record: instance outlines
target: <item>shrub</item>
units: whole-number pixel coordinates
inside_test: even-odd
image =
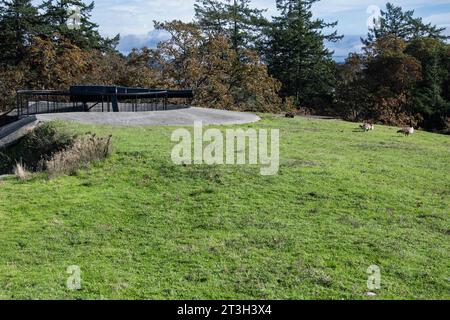
[[[28,171],[48,171],[50,178],[62,174],[73,174],[80,168],[85,167],[92,161],[102,160],[109,156],[112,150],[111,141],[112,137],[110,136],[104,138],[98,137],[94,134],[88,134],[81,136],[77,136],[61,122],[49,122],[40,125],[27,135],[16,145],[5,150],[0,150],[0,174],[12,172],[22,180],[26,180]]]
[[[56,153],[64,149],[73,143],[76,135],[60,122],[48,122],[40,125],[20,140],[18,144],[5,150],[0,150],[0,173],[8,173],[12,172],[16,163],[24,163],[30,171],[38,171],[43,169],[41,166],[42,161],[49,160]]]
[[[112,136],[106,137],[107,138],[98,137],[94,134],[90,135],[75,139],[74,143],[67,148],[53,155],[51,159],[43,162],[43,166],[48,172],[50,177],[54,177],[63,174],[75,174],[79,168],[86,167],[90,162],[102,160],[108,157],[111,153],[112,149],[111,140]]]
[[[16,163],[24,163],[30,171],[39,171],[44,169],[40,166],[43,160],[49,160],[56,153],[64,149],[73,143],[75,135],[68,130],[62,123],[56,122],[46,122],[37,127],[23,138],[16,145],[5,150],[0,150],[0,173],[7,173],[12,172]]]

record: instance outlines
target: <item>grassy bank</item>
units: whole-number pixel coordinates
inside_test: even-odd
[[[289,119],[265,115],[262,122],[238,127],[280,128],[281,164],[279,176],[264,177],[259,174],[259,166],[177,166],[171,163],[170,153],[174,144],[169,139],[174,128],[162,127],[134,128],[71,125],[80,132],[89,131],[114,137],[114,153],[109,159],[75,175],[48,180],[41,175],[23,183],[10,178],[0,182],[0,298],[51,299],[91,299],[114,298],[177,299],[244,298],[259,299],[366,298],[367,267],[375,264],[381,267],[382,283],[376,299],[450,298],[450,137],[421,132],[411,137],[397,136],[395,128],[377,127],[374,132],[354,132],[355,124],[331,120]],[[82,290],[73,292],[66,289],[66,268],[71,265],[81,266]]]

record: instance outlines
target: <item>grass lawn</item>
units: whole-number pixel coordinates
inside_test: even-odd
[[[77,174],[49,180],[42,175],[21,183],[12,177],[0,182],[0,299],[336,299],[367,299],[367,267],[377,264],[381,269],[381,288],[374,299],[450,299],[450,137],[420,132],[409,138],[396,134],[396,128],[378,126],[372,133],[354,132],[355,124],[332,120],[290,119],[265,115],[260,123],[235,127],[280,128],[280,175],[265,177],[259,174],[260,166],[175,166],[170,160],[172,127],[113,127],[72,125],[76,130],[114,135],[114,152],[111,158]],[[76,265],[81,267],[82,291],[70,291],[66,288],[67,266]]]

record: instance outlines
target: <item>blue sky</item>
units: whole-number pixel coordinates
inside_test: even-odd
[[[177,19],[188,21],[192,20],[194,14],[193,5],[196,0],[95,0],[96,7],[93,13],[93,20],[100,25],[100,31],[103,35],[110,36],[120,33],[122,38],[120,50],[125,52],[134,47],[140,47],[146,45],[153,46],[165,36],[163,34],[153,31],[153,19],[158,21]],[[338,31],[345,36],[342,42],[336,45],[329,45],[335,52],[336,59],[340,60],[350,52],[359,50],[360,46],[359,38],[367,33],[367,22],[373,13],[377,11],[377,7],[383,9],[387,0],[378,1],[374,0],[323,0],[314,5],[313,10],[316,17],[320,17],[327,21],[339,20]],[[390,2],[408,9],[414,9],[417,16],[423,17],[426,22],[431,22],[440,26],[447,27],[446,33],[450,35],[450,0],[394,0]],[[268,8],[267,17],[276,14],[275,0],[252,0],[253,5],[262,8]]]

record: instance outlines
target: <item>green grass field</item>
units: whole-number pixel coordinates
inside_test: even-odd
[[[396,128],[378,126],[372,133],[355,132],[355,124],[332,120],[290,119],[265,115],[262,122],[238,127],[280,129],[280,175],[264,177],[259,174],[259,166],[177,166],[171,163],[170,153],[174,143],[169,140],[174,127],[132,128],[70,125],[80,132],[89,131],[114,135],[114,153],[106,162],[96,164],[74,176],[59,177],[50,181],[40,174],[28,181],[21,182],[12,177],[0,182],[0,298],[8,299],[450,299],[450,137],[421,132],[409,138],[396,134]],[[381,269],[381,287],[375,298],[367,298],[367,267],[377,264]],[[66,288],[67,266],[77,265],[81,268],[82,290],[70,291]]]

